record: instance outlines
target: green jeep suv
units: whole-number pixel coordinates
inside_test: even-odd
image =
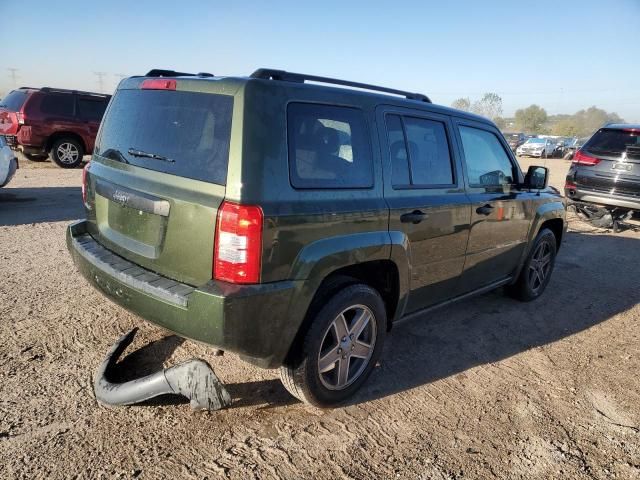
[[[298,399],[319,406],[336,405],[355,393],[374,368],[388,332],[397,321],[414,318],[427,319],[433,308],[502,286],[515,297],[529,301],[541,295],[549,281],[565,226],[565,201],[556,190],[547,187],[547,169],[533,166],[524,176],[504,138],[494,124],[482,117],[435,105],[424,95],[323,77],[260,69],[249,77],[223,77],[158,70],[122,81],[109,105],[100,128],[93,157],[83,174],[83,198],[87,218],[68,227],[67,244],[79,271],[109,298],[149,321],[183,336],[234,352],[247,361],[264,368],[279,368],[284,386]]]

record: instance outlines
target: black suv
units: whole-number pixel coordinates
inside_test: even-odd
[[[575,201],[633,210],[640,211],[640,125],[626,124],[610,124],[600,129],[574,154],[573,161],[566,178],[565,191],[566,196]]]
[[[425,311],[505,285],[509,293],[522,300],[536,299],[548,284],[566,224],[564,200],[557,191],[547,188],[547,169],[534,166],[524,175],[499,129],[488,119],[434,104],[424,95],[323,77],[262,69],[247,77],[217,77],[156,70],[121,82],[105,114],[91,163],[85,169],[83,188],[86,219],[69,226],[66,243],[80,272],[106,296],[148,320],[181,335],[237,353],[247,361],[265,368],[280,368],[284,386],[297,398],[316,405],[334,405],[355,393],[375,366],[387,331],[401,319],[426,318]]]

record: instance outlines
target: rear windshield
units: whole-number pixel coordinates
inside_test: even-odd
[[[99,142],[96,152],[102,156],[152,170],[222,185],[226,183],[233,100],[231,96],[175,91],[153,90],[119,90],[115,96],[102,123]]]
[[[587,143],[584,148],[594,153],[618,156],[625,152],[628,158],[640,159],[640,131],[636,130],[610,129],[602,129],[595,134]]]
[[[23,105],[26,99],[28,94],[26,91],[18,90],[14,90],[5,96],[0,102],[0,107],[4,108],[10,111],[19,111]]]

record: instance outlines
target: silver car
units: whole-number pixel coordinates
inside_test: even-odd
[[[14,153],[14,151],[9,148],[4,137],[0,135],[0,187],[5,186],[10,181],[18,167],[18,161]]]
[[[545,158],[552,156],[556,144],[551,140],[546,138],[529,138],[526,142],[517,148],[516,153],[519,156],[531,156]]]

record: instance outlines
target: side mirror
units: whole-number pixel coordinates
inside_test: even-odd
[[[534,190],[541,190],[546,188],[548,184],[548,168],[540,166],[530,166],[526,175],[524,184],[525,188],[528,188]]]

